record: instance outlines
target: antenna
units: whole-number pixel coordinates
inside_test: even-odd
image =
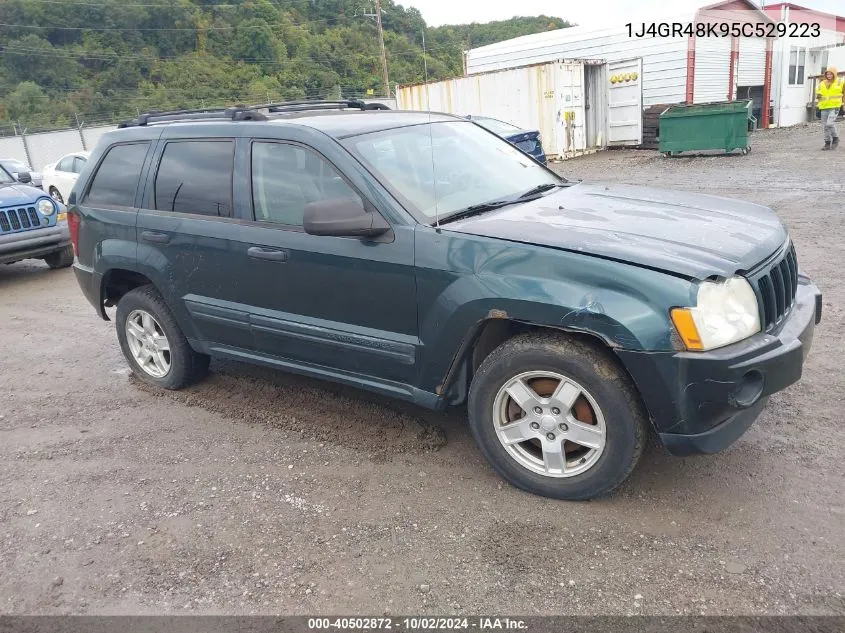
[[[439,215],[439,205],[437,193],[437,186],[433,139],[433,134],[431,125],[430,90],[427,69],[427,55],[425,41],[425,26],[422,27],[422,44],[424,68],[424,78],[426,90],[426,106],[429,122],[428,127],[430,140],[432,169],[432,180],[434,197],[435,221],[436,230],[440,232]]]

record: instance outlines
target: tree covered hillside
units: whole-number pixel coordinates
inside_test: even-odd
[[[369,90],[380,96],[382,83],[379,47],[372,2],[367,0],[119,0],[0,0],[0,126],[17,120],[32,129],[74,124],[77,116],[89,122],[112,119],[141,111],[299,98],[365,96]],[[569,25],[556,17],[522,17],[500,22],[427,28],[419,11],[387,0],[381,1],[390,84],[424,81],[422,38],[425,31],[429,80],[462,74],[462,52],[466,48]]]

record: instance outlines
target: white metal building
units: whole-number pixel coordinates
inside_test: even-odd
[[[683,24],[735,24],[763,25],[766,34],[771,34],[771,25],[778,25],[777,34],[785,33],[786,37],[689,37],[682,35],[671,37],[635,38],[624,25],[602,29],[575,27],[526,36],[470,50],[465,53],[465,73],[470,74],[564,58],[604,59],[611,62],[641,56],[643,67],[643,107],[682,102],[691,103],[750,98],[754,101],[754,112],[760,125],[786,126],[808,121],[814,116],[811,76],[820,74],[827,63],[834,63],[837,53],[835,46],[845,43],[845,18],[808,9],[792,3],[771,4],[762,10],[749,0],[728,0],[701,8],[693,15],[672,16],[671,21]]]
[[[579,27],[568,28],[526,36],[470,50],[465,53],[465,72],[469,74],[562,58],[604,59],[611,62],[640,56],[643,67],[643,107],[661,104],[711,102],[747,96],[752,87],[761,106],[767,81],[767,52],[772,44],[764,37],[757,37],[754,26],[772,24],[772,20],[749,0],[729,0],[701,8],[693,14],[671,16],[671,22],[682,24],[724,25],[726,29],[735,24],[748,24],[750,37],[690,37],[686,34],[650,37],[635,37],[640,25],[622,25],[601,30]]]
[[[465,55],[465,71],[467,75],[553,61],[557,59],[600,59],[612,62],[639,57],[643,59],[643,105],[684,101],[686,85],[686,70],[687,42],[685,37],[671,37],[645,41],[629,37],[627,28],[621,26],[600,30],[583,27],[572,27],[525,36],[469,50]],[[689,15],[687,21],[691,20],[693,16]]]
[[[845,70],[845,49],[840,46],[845,43],[845,17],[832,15],[812,10],[790,3],[778,3],[765,8],[766,13],[773,19],[785,25],[787,34],[812,35],[815,31],[815,25],[819,26],[818,36],[808,37],[784,37],[776,43],[773,64],[773,92],[772,97],[773,123],[779,126],[787,126],[805,122],[815,117],[814,98],[812,77],[822,74],[828,65],[837,66],[840,71]]]

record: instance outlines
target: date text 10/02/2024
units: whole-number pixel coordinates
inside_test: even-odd
[[[661,22],[663,23],[629,23],[625,25],[629,37],[634,38],[683,37],[750,37],[769,38],[793,37],[802,38],[819,37],[821,33],[820,24],[816,23],[747,23],[743,22],[695,23]]]
[[[377,617],[368,618],[360,617],[354,617],[322,618],[308,618],[308,630],[329,630],[333,629],[358,630],[394,629],[408,631],[449,630],[504,630],[525,631],[528,627],[524,620],[507,617],[479,617],[475,618],[459,617],[409,617],[405,618]]]

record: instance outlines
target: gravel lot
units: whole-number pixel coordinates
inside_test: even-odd
[[[688,614],[845,614],[845,438],[842,366],[845,353],[842,270],[845,263],[845,150],[822,154],[819,126],[756,133],[750,156],[664,159],[652,151],[613,151],[569,161],[557,168],[569,177],[675,187],[742,198],[772,206],[791,229],[802,266],[825,292],[824,315],[802,382],[773,398],[763,416],[733,448],[717,456],[676,459],[650,446],[631,479],[612,497],[588,503],[556,502],[524,494],[504,484],[481,459],[460,411],[441,416],[349,389],[239,365],[215,364],[207,382],[181,393],[153,393],[129,377],[111,324],[98,320],[68,271],[51,271],[39,262],[0,267],[0,613],[305,613]]]

